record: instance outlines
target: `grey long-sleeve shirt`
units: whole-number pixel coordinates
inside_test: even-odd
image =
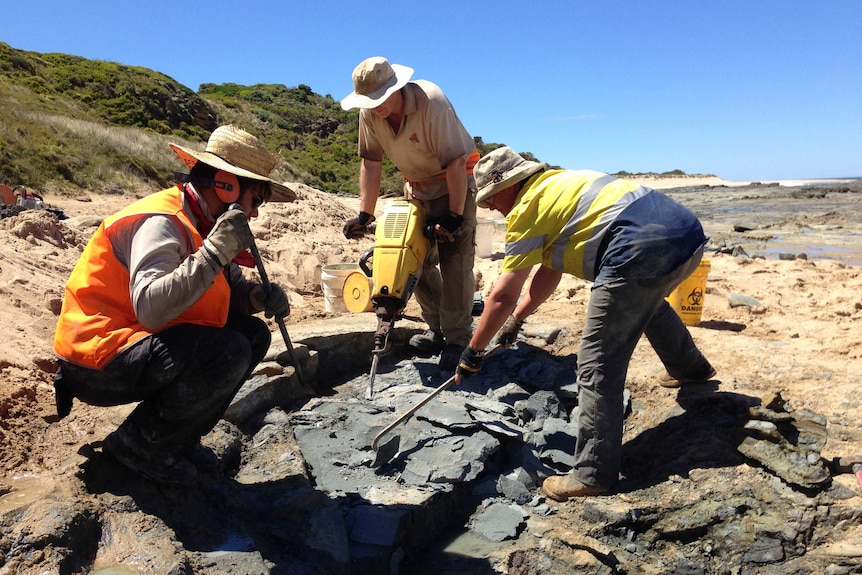
[[[186,228],[176,217],[158,214],[143,218],[118,222],[112,244],[115,255],[130,272],[130,297],[138,320],[147,328],[156,329],[188,309],[212,285],[217,273],[224,273],[231,288],[230,310],[251,315],[261,311],[251,291],[260,284],[247,280],[237,265],[232,263],[224,268],[203,248],[194,251],[194,246]]]

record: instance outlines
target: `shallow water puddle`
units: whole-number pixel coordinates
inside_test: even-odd
[[[43,481],[39,476],[19,476],[12,479],[12,488],[10,492],[0,496],[0,515],[4,515],[9,512],[29,504],[47,495],[51,490],[53,483],[49,481]]]

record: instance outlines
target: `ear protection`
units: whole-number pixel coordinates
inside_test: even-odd
[[[226,204],[230,204],[235,202],[239,199],[240,193],[240,184],[237,176],[229,172],[222,170],[218,170],[212,179],[196,177],[180,172],[175,172],[174,177],[175,181],[182,182],[188,182],[200,185],[214,188],[220,201]]]
[[[240,196],[240,184],[238,178],[233,174],[223,170],[219,170],[214,177],[214,187],[219,200],[226,204],[230,204],[237,201]]]

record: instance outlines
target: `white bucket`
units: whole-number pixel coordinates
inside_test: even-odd
[[[332,313],[345,313],[348,311],[343,300],[343,287],[346,279],[353,271],[360,271],[360,266],[356,263],[342,263],[322,266],[321,273],[321,283],[325,300],[325,311]]]
[[[494,227],[494,221],[490,219],[478,221],[476,229],[476,256],[482,258],[489,258],[492,254],[492,243]]]

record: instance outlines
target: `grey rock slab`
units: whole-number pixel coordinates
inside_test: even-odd
[[[402,477],[404,481],[416,485],[432,483],[469,482],[478,477],[484,470],[484,464],[500,447],[500,442],[493,436],[483,431],[477,431],[468,436],[447,436],[431,438],[418,444],[409,456]]]
[[[525,520],[528,515],[519,505],[500,503],[493,503],[477,514],[470,529],[489,540],[499,542],[516,537],[525,524]]]
[[[452,399],[442,398],[438,395],[438,401],[432,400],[425,405],[417,412],[416,417],[421,418],[433,424],[439,425],[448,429],[465,429],[475,428],[475,425],[467,409],[462,402],[458,402]]]
[[[557,392],[562,399],[577,399],[579,391],[579,387],[576,380],[576,374],[571,380],[560,383],[557,388]]]
[[[816,453],[802,449],[797,449],[785,442],[778,443],[746,437],[738,447],[740,453],[760,463],[765,467],[789,483],[805,488],[815,488],[823,485],[831,479],[831,475],[823,461]]]
[[[504,438],[522,440],[529,431],[512,423],[503,421],[493,420],[483,421],[485,420],[477,420],[476,422],[481,428],[495,436],[499,436]]]
[[[556,418],[566,419],[566,413],[558,396],[551,391],[539,390],[530,395],[527,399],[517,402],[514,407],[521,420],[525,422],[531,422],[535,421],[540,423],[549,417]]]
[[[529,503],[533,497],[533,493],[527,485],[516,476],[508,475],[501,475],[497,480],[496,486],[499,493],[507,499],[517,504],[523,505]]]
[[[393,546],[397,544],[402,527],[401,523],[406,515],[406,510],[398,507],[390,506],[360,505],[349,510],[347,520],[350,526],[349,536],[352,541],[359,543],[383,546]]]
[[[539,478],[545,478],[566,470],[561,468],[557,468],[550,466],[541,459],[539,450],[535,446],[528,444],[524,444],[517,452],[517,462],[534,477]]]
[[[234,423],[243,423],[258,413],[265,412],[274,407],[287,405],[300,398],[306,397],[306,393],[300,384],[293,367],[282,367],[275,363],[265,365],[247,380],[238,391],[223,417],[227,420]],[[275,367],[282,373],[276,373]]]
[[[572,453],[556,449],[549,449],[542,452],[540,457],[542,461],[547,463],[556,469],[565,470],[571,469],[574,465],[574,457]]]
[[[746,563],[765,564],[777,563],[781,561],[785,558],[785,554],[782,542],[778,539],[767,537],[759,537],[743,555],[743,559]]]
[[[550,417],[545,419],[542,426],[541,431],[530,434],[529,442],[537,447],[542,451],[554,449],[573,453],[576,436],[576,428],[575,424],[559,418]]]
[[[531,392],[514,382],[510,382],[501,386],[490,389],[487,393],[487,398],[501,402],[510,406],[514,405],[516,401],[527,399]]]
[[[270,423],[264,425],[252,438],[246,448],[246,452],[242,464],[234,475],[237,482],[245,485],[270,481],[279,481],[289,478],[295,478],[300,477],[306,480],[301,483],[308,485],[308,479],[305,472],[305,463],[290,428],[285,426]]]
[[[466,408],[472,412],[481,411],[513,419],[515,419],[515,412],[511,404],[475,394],[466,394],[464,401]]]
[[[554,389],[554,385],[557,377],[565,368],[551,361],[532,361],[522,367],[517,373],[515,380],[523,385],[534,389],[545,390],[549,391]]]

